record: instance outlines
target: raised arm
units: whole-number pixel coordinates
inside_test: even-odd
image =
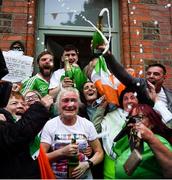
[[[105,54],[105,59],[108,66],[108,67],[111,71],[116,77],[119,81],[127,87],[131,87],[132,88],[137,92],[137,96],[139,100],[139,102],[145,104],[149,104],[151,106],[155,105],[154,104],[154,103],[150,98],[148,92],[146,91],[147,87],[147,83],[145,79],[141,78],[136,78],[131,76],[120,63],[117,62],[117,61],[112,54],[107,54],[106,56]]]
[[[170,170],[172,167],[172,153],[159,139],[154,136],[154,138],[153,136],[149,142],[149,145],[155,155],[156,158],[160,165],[161,166],[164,178],[171,178],[172,176],[172,172]]]
[[[49,113],[47,109],[41,104],[39,103],[35,103],[28,109],[22,117],[17,123],[13,123],[6,121],[5,122],[1,121],[0,124],[0,152],[3,153],[13,153],[17,152],[22,151],[23,148],[29,145],[29,144],[40,131],[48,120],[49,118]],[[6,112],[4,117],[10,117],[10,113]]]
[[[128,86],[134,83],[135,83],[136,79],[135,81],[135,77],[134,79],[125,69],[115,58],[112,54],[106,54],[104,57],[106,62],[109,69],[115,76],[118,80],[126,86]]]

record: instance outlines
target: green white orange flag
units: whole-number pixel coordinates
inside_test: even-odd
[[[39,157],[40,147],[40,138],[38,134],[30,144],[29,149],[30,147],[30,154],[33,160],[37,159],[38,155]]]
[[[95,83],[96,88],[97,88],[100,95],[105,95],[106,99],[109,103],[111,103],[115,105],[119,105],[118,100],[120,93],[125,87],[123,84],[121,84],[119,80],[112,74],[110,72],[107,67],[105,60],[103,56],[99,56],[99,57],[95,66],[95,67],[92,72],[91,77],[91,81]]]

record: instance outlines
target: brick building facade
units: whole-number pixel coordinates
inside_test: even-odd
[[[121,50],[121,60],[125,67],[132,66],[138,73],[144,71],[145,66],[153,62],[159,62],[163,64],[167,67],[168,77],[166,83],[166,85],[172,88],[172,0],[119,0],[120,21],[120,25],[121,31],[120,30]],[[24,44],[26,49],[25,54],[33,56],[35,55],[35,49],[36,44],[35,40],[36,22],[36,13],[37,5],[36,0],[0,0],[0,48],[3,50],[8,50],[12,42],[16,40],[21,40]]]
[[[35,41],[34,37],[35,31],[35,17],[36,9],[34,1],[22,0],[12,0],[14,1],[8,0],[2,0],[2,3],[0,7],[0,46],[2,50],[8,50],[12,42],[15,41],[19,40],[19,41],[23,42],[24,45],[26,50],[25,54],[33,56],[34,54]],[[31,24],[28,22],[32,22]]]
[[[120,0],[120,6],[121,12],[120,10],[121,24],[122,30],[121,39],[122,59],[124,65],[126,66],[131,64],[138,72],[148,64],[156,62],[161,63],[165,65],[167,69],[167,75],[166,85],[172,88],[172,1],[166,0]]]

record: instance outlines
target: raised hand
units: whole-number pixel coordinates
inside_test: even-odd
[[[151,82],[147,81],[148,88],[147,89],[148,94],[151,99],[151,100],[155,102],[157,99],[158,101],[158,96],[156,92],[155,87]]]
[[[43,97],[40,102],[49,110],[50,106],[53,104],[53,100],[52,96],[48,95],[47,95]]]
[[[73,82],[69,77],[65,77],[62,82],[62,87],[64,88],[69,87],[73,87],[74,83]]]

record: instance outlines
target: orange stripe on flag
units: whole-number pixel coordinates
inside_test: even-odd
[[[97,80],[95,83],[95,85],[98,91],[101,96],[104,95],[105,95],[106,99],[109,103],[111,103],[115,105],[119,105],[118,99],[121,92],[125,87],[124,85],[120,83],[117,89],[115,89],[111,87],[108,85],[102,84],[101,80]]]
[[[38,158],[38,161],[41,174],[41,179],[56,179],[56,178],[53,172],[48,159],[46,153],[44,151],[42,146],[40,144],[40,150]]]

